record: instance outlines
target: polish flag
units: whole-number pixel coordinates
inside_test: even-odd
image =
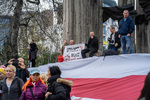
[[[103,56],[99,57],[94,57],[83,59],[66,62],[58,63],[53,63],[41,66],[39,66],[39,68],[41,72],[45,72],[47,73],[49,65],[50,66],[56,65],[59,66],[62,72],[62,77],[73,81],[71,96],[79,97],[82,99],[71,99],[74,100],[85,100],[82,98],[94,98],[89,100],[97,99],[100,100],[137,100],[140,94],[143,87],[145,78],[147,74],[150,70],[150,54],[124,54],[126,55],[121,55],[107,56],[104,58]]]

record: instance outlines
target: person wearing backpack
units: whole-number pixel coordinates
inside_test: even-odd
[[[60,77],[61,73],[61,71],[58,66],[51,66],[53,67],[49,67],[48,74],[47,73],[48,78],[47,83],[48,81],[48,87],[46,95],[45,93],[46,100],[71,100],[70,97],[71,87],[73,84],[73,82],[62,78]]]

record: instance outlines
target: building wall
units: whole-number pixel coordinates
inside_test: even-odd
[[[7,37],[9,36],[10,31],[11,17],[8,17],[0,16],[0,51],[2,51],[2,49],[4,46],[4,42],[7,41]]]

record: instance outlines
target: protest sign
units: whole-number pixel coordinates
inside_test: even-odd
[[[69,61],[73,60],[82,59],[81,51],[85,48],[85,44],[74,44],[76,45],[71,45],[65,46],[64,53],[63,52],[64,61]]]

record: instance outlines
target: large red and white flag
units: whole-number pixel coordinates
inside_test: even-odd
[[[41,66],[39,66],[40,71],[43,72],[47,72],[49,67],[53,65],[58,65],[60,68],[62,72],[62,77],[73,81],[73,85],[71,95],[72,96],[80,97],[97,99],[108,100],[136,100],[139,96],[144,83],[145,77],[150,70],[150,54],[128,54],[124,55],[118,55],[102,57],[95,57],[77,60],[68,62],[56,63],[49,64]]]

